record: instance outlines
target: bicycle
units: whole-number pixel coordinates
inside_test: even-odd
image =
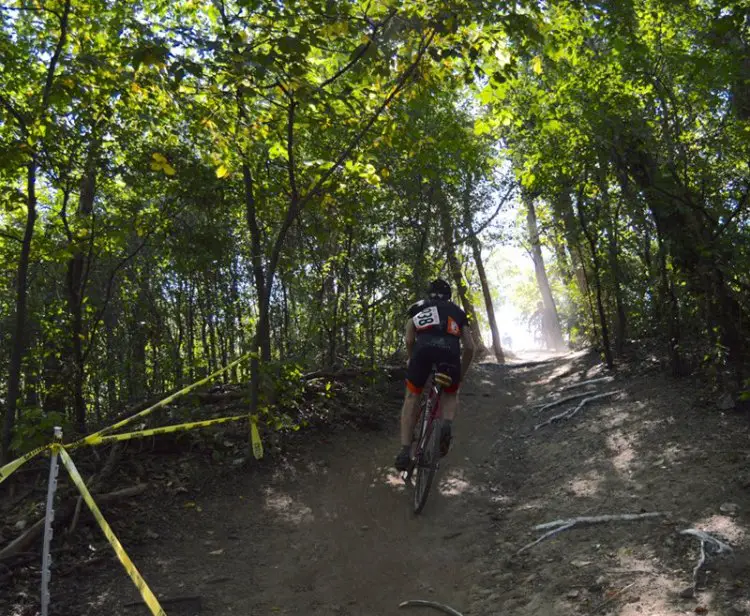
[[[440,371],[440,366],[433,368],[428,393],[422,399],[420,406],[420,411],[415,425],[413,446],[414,450],[409,468],[404,472],[403,477],[406,484],[411,485],[411,478],[416,470],[416,478],[413,495],[413,506],[415,514],[419,514],[425,506],[430,488],[439,465],[440,455],[440,444],[442,428],[442,415],[440,407],[440,399],[443,388],[448,387],[453,383],[450,376]]]

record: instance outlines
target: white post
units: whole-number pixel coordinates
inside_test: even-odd
[[[54,519],[54,501],[57,485],[58,469],[59,471],[57,449],[53,448],[51,454],[51,460],[47,495],[45,520],[43,540],[43,548],[41,600],[41,616],[48,616],[48,612],[50,600],[49,587],[51,576],[51,559],[50,548],[53,532],[52,526]],[[54,427],[54,437],[56,444],[62,441],[62,427]]]

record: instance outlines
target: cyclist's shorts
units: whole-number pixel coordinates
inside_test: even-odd
[[[436,337],[433,341],[429,337],[417,341],[407,371],[406,385],[409,390],[417,394],[421,393],[432,370],[433,364],[443,364],[442,371],[449,375],[453,381],[451,386],[443,389],[447,393],[454,393],[459,389],[461,372],[460,361],[460,352],[458,345],[448,344],[441,344],[441,340]]]

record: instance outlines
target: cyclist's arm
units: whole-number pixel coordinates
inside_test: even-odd
[[[405,339],[407,355],[407,365],[411,358],[413,349],[416,339],[416,329],[412,319],[408,319],[406,324],[405,331]]]
[[[475,347],[470,327],[468,323],[463,329],[461,333],[461,345],[462,349],[461,362],[461,381],[463,381],[465,376],[467,373],[473,358],[475,351]]]

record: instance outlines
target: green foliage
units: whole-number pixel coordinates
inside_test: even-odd
[[[22,410],[14,435],[13,446],[14,450],[22,454],[37,448],[50,442],[52,438],[55,427],[61,427],[64,434],[70,431],[71,424],[62,413],[58,412],[45,413],[42,409],[34,407]]]
[[[632,338],[656,337],[667,348],[713,364],[741,361],[747,343],[750,252],[747,203],[750,102],[745,62],[746,28],[741,9],[692,0],[669,7],[655,0],[599,3],[562,1],[498,3],[400,1],[263,3],[194,1],[128,3],[55,1],[37,11],[15,2],[0,8],[0,371],[10,375],[12,348],[21,339],[21,399],[39,399],[42,408],[81,422],[106,418],[147,395],[183,386],[261,342],[260,404],[285,414],[281,425],[299,424],[302,367],[372,365],[402,349],[404,310],[437,274],[468,280],[468,301],[483,303],[469,239],[479,226],[484,241],[507,243],[511,234],[488,221],[510,173],[524,197],[534,197],[557,308],[572,342],[598,341],[607,325],[615,347]],[[16,432],[16,447],[24,447],[49,414],[26,411]],[[515,294],[527,313],[538,300],[532,281],[524,281]],[[28,284],[17,293],[24,237],[29,237]],[[14,317],[20,296],[28,309],[20,327]],[[244,365],[225,379],[247,381],[250,372]]]
[[[659,2],[592,3],[550,2],[540,23],[541,36],[516,55],[516,73],[478,83],[477,95],[486,110],[475,126],[477,133],[494,135],[501,140],[523,187],[547,205],[552,218],[542,225],[544,240],[553,252],[559,274],[566,282],[574,320],[572,328],[601,344],[605,325],[609,331],[610,343],[621,348],[627,338],[660,337],[678,370],[706,355],[719,362],[743,363],[750,336],[745,308],[748,288],[729,281],[743,279],[748,264],[747,253],[748,117],[742,110],[749,93],[737,84],[748,77],[736,54],[747,34],[740,8],[693,1],[667,6]],[[497,58],[484,59],[489,71],[496,66]],[[602,301],[603,320],[596,302]]]

